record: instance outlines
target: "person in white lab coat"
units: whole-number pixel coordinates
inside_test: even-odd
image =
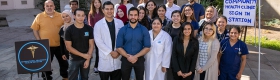
[[[149,31],[151,43],[151,47],[150,51],[145,55],[146,62],[145,60],[145,80],[165,80],[165,74],[167,70],[165,69],[168,68],[169,68],[170,64],[171,55],[172,51],[172,39],[168,33],[163,30],[162,29],[162,21],[158,18],[154,18],[152,22],[152,30]]]
[[[97,22],[94,27],[94,36],[95,42],[99,50],[99,60],[98,67],[99,73],[101,80],[109,80],[110,77],[110,80],[121,80],[121,72],[120,67],[121,69],[121,63],[120,58],[121,58],[120,54],[116,51],[116,46],[115,48],[116,42],[116,37],[121,27],[125,26],[124,25],[122,21],[113,17],[114,10],[114,6],[112,2],[108,1],[104,3],[102,9],[104,13],[105,17]]]

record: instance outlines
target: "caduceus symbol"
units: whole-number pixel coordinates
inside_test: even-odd
[[[39,47],[37,47],[32,45],[31,47],[27,48],[28,49],[32,52],[32,55],[34,59],[35,50]]]

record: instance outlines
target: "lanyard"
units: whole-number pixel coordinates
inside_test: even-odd
[[[224,34],[218,34],[219,38],[219,42],[220,41],[224,39],[226,34],[222,33]]]

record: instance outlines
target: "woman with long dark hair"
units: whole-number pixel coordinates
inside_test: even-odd
[[[104,13],[102,11],[101,7],[102,5],[100,0],[92,0],[91,4],[91,8],[89,13],[88,16],[88,21],[89,25],[93,28],[95,25],[95,23],[102,19],[104,17]],[[96,58],[94,68],[94,73],[98,73],[98,68],[97,70],[99,60],[98,49],[96,45],[95,46],[96,49],[95,50],[96,54],[95,52],[96,56]]]
[[[156,3],[153,1],[151,0],[146,3],[145,7],[148,11],[148,18],[151,20],[156,17],[157,17],[157,11],[156,7],[157,7]],[[150,20],[150,22],[151,22],[151,21]]]
[[[157,7],[157,16],[161,19],[163,23],[161,24],[163,24],[162,28],[163,28],[168,24],[169,24],[171,20],[170,20],[165,16],[166,12],[166,6],[165,5],[161,5]]]
[[[182,23],[184,24],[180,27],[183,28],[180,32],[179,36],[175,37],[175,38],[173,41],[172,56],[171,61],[173,72],[174,80],[192,80],[192,78],[191,76],[195,73],[193,73],[195,70],[196,64],[199,48],[199,44],[197,39],[193,36],[194,32],[194,30],[191,24],[192,23],[187,22],[186,23]]]
[[[196,37],[198,32],[199,26],[198,27],[198,22],[196,21],[193,7],[190,5],[186,5],[183,9],[182,13],[181,14],[182,19],[182,23],[185,22],[190,22],[194,28],[194,36]]]
[[[147,10],[142,6],[138,7],[139,12],[139,16],[138,20],[140,24],[144,25],[148,30],[151,30],[152,28],[151,29],[150,25],[146,12],[147,14]]]

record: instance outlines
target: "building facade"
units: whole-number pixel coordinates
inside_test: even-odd
[[[5,10],[20,9],[26,9],[35,8],[34,1],[35,0],[0,0],[0,10]]]

